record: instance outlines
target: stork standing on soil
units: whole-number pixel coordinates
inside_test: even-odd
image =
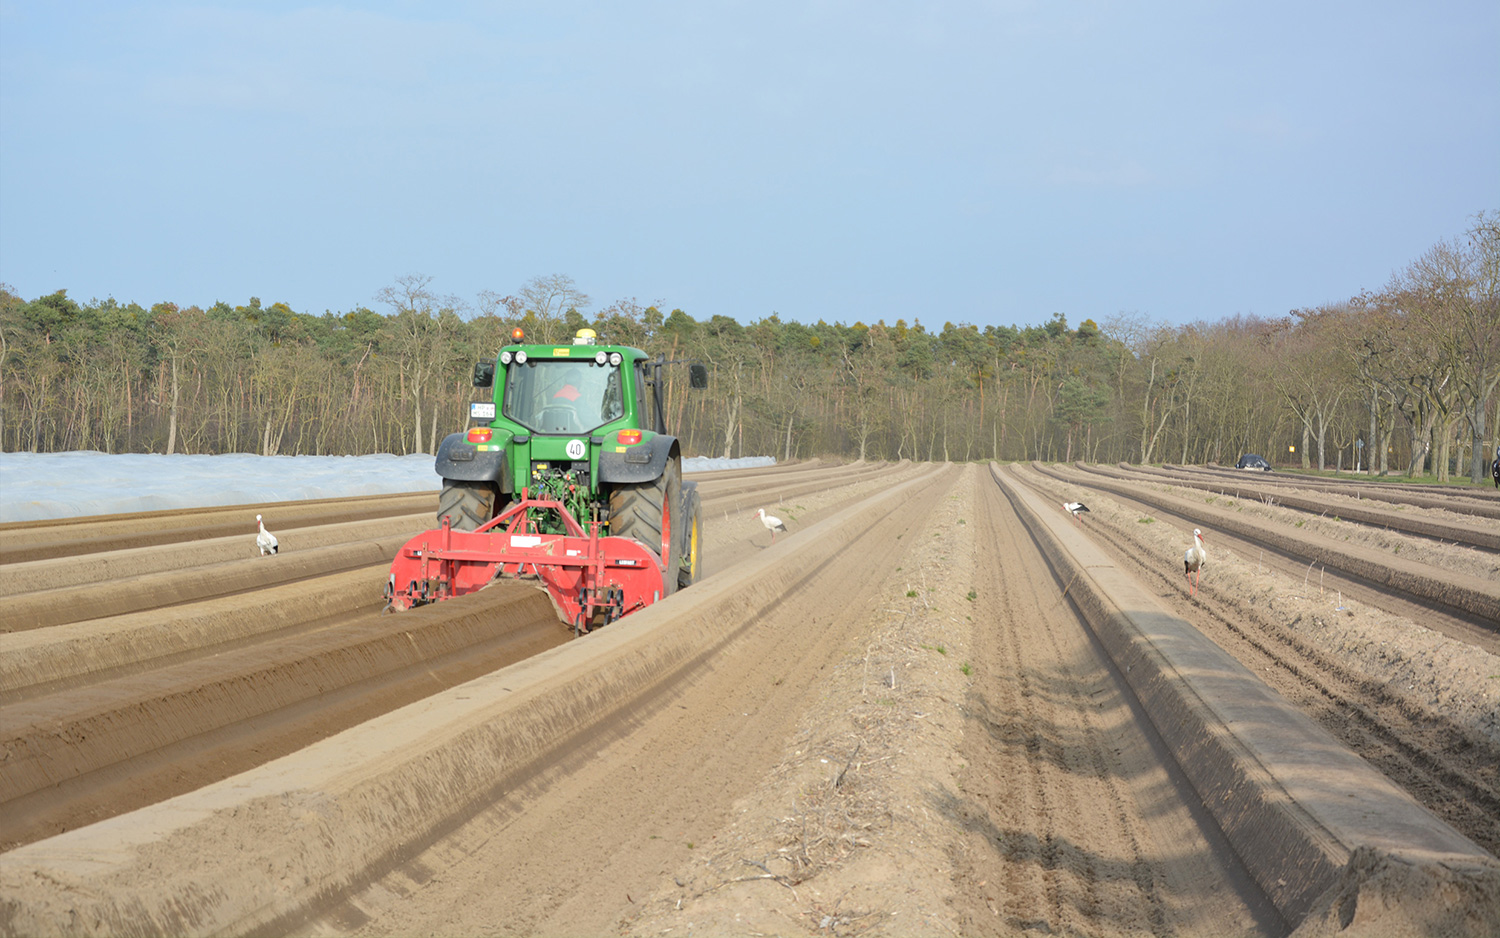
[[[764,509],[758,509],[757,513],[761,522],[767,529],[771,531],[772,537],[771,543],[774,544],[775,536],[777,531],[786,531],[787,529],[783,522],[779,518],[766,514]]]
[[[1080,502],[1064,502],[1063,507],[1078,521],[1080,513],[1089,511],[1086,505]]]
[[[1207,556],[1202,543],[1201,530],[1195,528],[1193,532],[1194,546],[1188,549],[1184,554],[1185,574],[1190,582],[1190,596],[1195,594],[1202,566],[1206,563]]]
[[[258,532],[256,542],[262,557],[268,554],[274,554],[278,553],[279,546],[277,538],[265,529],[262,520],[262,516],[258,514],[256,518],[258,526]]]

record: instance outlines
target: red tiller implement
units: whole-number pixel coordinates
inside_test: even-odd
[[[391,610],[399,611],[475,592],[503,576],[535,575],[545,585],[563,619],[579,633],[588,631],[596,614],[602,613],[606,624],[663,598],[663,565],[658,554],[631,537],[600,537],[597,522],[591,522],[587,533],[559,501],[532,497],[524,491],[521,499],[492,520],[473,531],[452,530],[446,517],[441,528],[420,533],[397,551],[385,593]],[[565,534],[542,533],[538,526],[541,512],[554,512],[561,520]]]

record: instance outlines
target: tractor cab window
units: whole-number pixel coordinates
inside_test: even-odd
[[[538,434],[584,434],[623,415],[624,409],[618,368],[580,359],[532,359],[523,364],[513,363],[507,369],[502,414]]]
[[[641,416],[643,426],[659,432],[665,432],[665,426],[662,418],[665,413],[665,401],[663,397],[663,389],[660,384],[661,367],[647,362],[638,362],[636,366],[636,385],[639,395],[638,412]]]
[[[637,362],[635,366],[635,388],[636,396],[635,407],[643,428],[654,429],[653,411],[650,406],[648,387],[648,370],[643,362]]]

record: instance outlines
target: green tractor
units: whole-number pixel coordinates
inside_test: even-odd
[[[661,557],[664,594],[693,583],[700,575],[701,522],[696,482],[683,482],[680,443],[666,428],[663,372],[668,365],[689,364],[689,385],[696,390],[707,387],[707,369],[701,364],[654,359],[633,347],[598,345],[593,329],[580,330],[570,345],[523,344],[519,328],[494,360],[474,364],[473,386],[493,389],[492,400],[470,404],[470,429],[448,435],[437,450],[435,470],[444,479],[437,515],[456,531],[473,531],[496,519],[524,495],[558,501],[579,524],[597,523],[600,536],[636,539]],[[539,521],[538,532],[562,535],[565,521],[557,511]]]

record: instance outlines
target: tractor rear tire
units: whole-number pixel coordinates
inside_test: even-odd
[[[679,580],[680,553],[677,548],[680,535],[672,529],[678,523],[682,505],[681,461],[674,458],[668,462],[661,476],[649,482],[617,485],[610,495],[610,535],[634,538],[661,555],[663,562],[663,598],[676,590]]]
[[[678,552],[683,561],[678,573],[678,588],[683,588],[691,585],[700,578],[701,525],[700,512],[701,502],[696,483],[685,483],[684,487],[682,516],[685,521],[679,526],[681,541]]]
[[[444,479],[444,486],[439,497],[437,516],[439,527],[445,515],[451,518],[450,525],[453,530],[472,531],[491,520],[498,514],[497,507],[503,509],[496,484],[489,482],[452,481]]]

